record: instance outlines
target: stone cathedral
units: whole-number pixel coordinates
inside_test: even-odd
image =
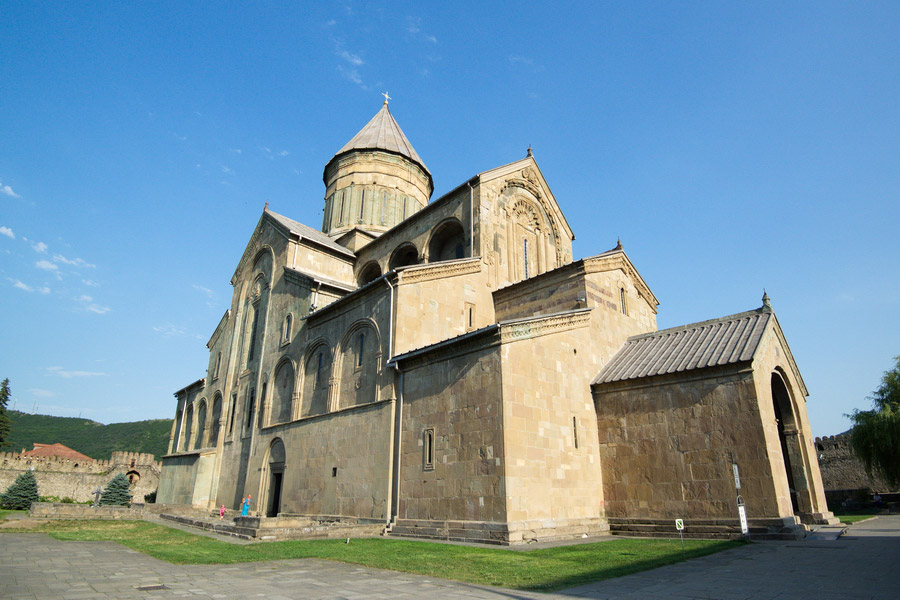
[[[523,159],[479,173],[434,201],[432,176],[385,104],[324,166],[324,218],[320,231],[265,208],[232,275],[233,300],[208,342],[210,357],[206,376],[176,392],[176,416],[162,470],[158,502],[208,509],[224,504],[234,510],[248,493],[253,496],[252,513],[261,518],[305,517],[324,520],[381,523],[394,534],[508,544],[574,537],[606,531],[649,533],[682,517],[696,534],[739,534],[738,497],[755,531],[802,531],[808,524],[830,522],[807,416],[807,390],[768,298],[754,310],[665,330],[656,330],[657,299],[620,244],[594,256],[572,260],[573,232],[530,150]]]

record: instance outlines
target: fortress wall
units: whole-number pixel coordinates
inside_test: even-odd
[[[116,474],[131,474],[135,481],[132,486],[133,500],[142,502],[144,495],[156,491],[158,486],[161,463],[150,454],[130,452],[114,452],[110,460],[80,461],[57,457],[35,457],[9,452],[0,454],[0,492],[4,491],[15,481],[18,476],[28,470],[32,470],[37,481],[39,495],[44,496],[68,497],[80,502],[93,500],[92,492],[98,487],[104,488]]]

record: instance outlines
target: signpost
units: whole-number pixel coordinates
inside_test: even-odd
[[[684,524],[683,519],[676,519],[675,522],[676,529],[679,531],[681,539],[682,550],[683,554],[683,558],[685,558],[685,552],[683,536]]]
[[[732,468],[736,490],[738,493],[736,502],[742,535],[746,539],[749,535],[749,530],[744,500],[740,494],[741,485],[738,466],[735,461],[733,453],[731,453]]]
[[[749,530],[745,507],[744,502],[742,496],[739,495],[737,498],[737,504],[738,512],[742,534],[742,536],[747,537],[749,534]]]

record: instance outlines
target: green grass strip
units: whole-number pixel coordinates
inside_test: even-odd
[[[318,540],[267,542],[237,545],[142,521],[54,521],[28,530],[6,529],[2,531],[45,532],[59,540],[76,541],[114,541],[159,559],[176,564],[222,564],[269,560],[308,558],[324,559],[465,582],[524,590],[551,591],[654,568],[683,560],[680,540],[616,538],[609,541],[526,551],[380,538],[351,539],[349,544],[342,540]],[[736,541],[685,540],[685,557],[694,558],[742,545]]]

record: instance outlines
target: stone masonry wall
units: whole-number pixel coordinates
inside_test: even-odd
[[[159,484],[161,463],[155,460],[154,455],[128,452],[113,452],[110,460],[83,461],[79,462],[55,457],[30,457],[15,453],[0,453],[0,492],[5,491],[15,480],[21,474],[28,470],[33,470],[41,496],[69,497],[78,502],[93,500],[92,492],[98,487],[104,488],[116,474],[131,474],[134,481],[131,492],[135,501],[143,501],[144,495],[156,491]]]
[[[815,438],[815,444],[826,495],[832,500],[832,495],[836,492],[846,492],[866,488],[873,492],[895,492],[883,480],[877,477],[870,477],[866,472],[862,463],[853,453],[849,444],[849,431],[838,435]]]

